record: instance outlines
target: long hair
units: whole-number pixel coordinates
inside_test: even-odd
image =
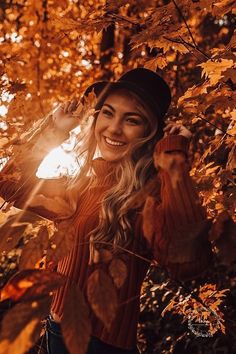
[[[132,240],[132,220],[135,213],[135,207],[133,207],[133,201],[135,197],[145,186],[150,181],[154,178],[156,171],[153,162],[153,153],[156,142],[163,136],[163,129],[158,120],[158,119],[145,103],[135,94],[129,91],[129,96],[132,95],[144,108],[147,113],[147,126],[145,136],[134,141],[125,157],[120,160],[119,163],[114,164],[114,173],[116,177],[117,183],[106,192],[101,202],[98,226],[91,232],[94,242],[98,244],[106,243],[114,246],[128,247]],[[86,128],[82,130],[78,137],[78,144],[76,148],[76,152],[80,166],[80,172],[74,179],[71,184],[73,190],[73,185],[76,185],[76,189],[80,191],[81,196],[87,191],[96,178],[93,173],[92,166],[92,161],[96,153],[97,146],[94,133],[96,121],[98,114],[97,112],[87,124]],[[74,200],[74,207],[76,207],[76,200]]]

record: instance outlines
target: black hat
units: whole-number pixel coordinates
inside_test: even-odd
[[[150,108],[156,115],[159,121],[163,123],[164,121],[164,116],[168,109],[171,102],[171,94],[170,89],[167,83],[156,73],[152,71],[145,68],[138,68],[127,72],[119,78],[116,82],[101,81],[93,84],[87,88],[84,94],[86,97],[93,89],[98,99],[98,103],[96,107],[98,109],[102,108],[103,103],[111,91],[118,88],[126,88],[132,91],[138,95]]]

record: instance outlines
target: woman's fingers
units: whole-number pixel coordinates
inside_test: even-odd
[[[73,99],[74,100],[70,101],[70,103],[68,107],[68,113],[71,113],[75,111],[77,107],[78,101],[79,100]]]
[[[184,126],[180,124],[174,123],[168,123],[164,129],[163,129],[165,133],[165,137],[167,135],[180,135],[184,136],[189,139],[191,139],[192,133]]]
[[[180,130],[180,125],[178,125],[175,123],[170,123],[164,128],[164,132],[167,134],[165,135],[170,134],[178,134]]]
[[[78,103],[78,100],[76,99],[72,99],[74,100],[69,101],[64,104],[63,105],[64,109],[64,113],[67,114],[69,114],[75,111],[77,107]]]

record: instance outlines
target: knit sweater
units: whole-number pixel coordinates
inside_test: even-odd
[[[91,312],[92,334],[108,344],[125,349],[133,349],[136,344],[137,327],[139,312],[139,303],[141,286],[147,271],[149,263],[134,255],[134,254],[144,255],[151,254],[154,259],[169,270],[171,276],[178,279],[187,279],[197,276],[208,266],[211,257],[209,244],[207,240],[207,232],[208,224],[204,210],[201,205],[188,172],[187,158],[180,164],[176,163],[175,158],[179,154],[187,155],[188,145],[187,139],[181,136],[167,136],[156,145],[156,155],[161,157],[164,152],[165,160],[172,159],[172,163],[169,168],[160,168],[158,176],[161,183],[160,201],[152,200],[151,208],[146,205],[146,211],[136,213],[132,227],[132,243],[129,249],[133,254],[127,254],[125,258],[128,271],[127,279],[124,284],[118,291],[118,309],[109,333],[99,319]],[[93,160],[93,168],[96,175],[96,181],[82,198],[78,197],[76,212],[71,220],[75,228],[75,236],[74,245],[69,254],[58,263],[57,271],[67,277],[66,285],[55,292],[51,310],[61,318],[63,312],[63,306],[68,286],[77,283],[82,290],[86,294],[87,279],[91,271],[89,264],[89,257],[88,234],[98,225],[99,204],[105,192],[116,183],[114,174],[110,174],[112,163],[101,159]],[[15,187],[8,181],[2,181],[0,185],[0,194],[5,198],[9,198]],[[18,197],[18,206],[22,206],[26,202],[25,193],[22,189]],[[146,230],[142,223],[147,216],[151,223],[151,230]],[[40,193],[52,193],[45,184],[45,189],[41,188]],[[29,187],[34,181],[25,185],[25,190]],[[39,207],[37,211],[45,216]],[[171,156],[174,151],[178,153]]]

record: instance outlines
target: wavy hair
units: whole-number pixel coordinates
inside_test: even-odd
[[[145,136],[136,140],[131,146],[131,148],[125,157],[115,165],[115,169],[114,173],[117,178],[118,183],[111,187],[104,195],[101,204],[98,226],[91,232],[94,242],[99,245],[104,243],[112,245],[116,250],[116,246],[124,247],[128,247],[132,240],[132,221],[136,210],[140,208],[142,203],[138,205],[134,205],[135,198],[149,182],[153,179],[156,174],[155,168],[153,164],[153,153],[156,142],[163,136],[163,128],[158,119],[141,98],[134,93],[129,91],[129,96],[132,95],[145,110],[147,113],[147,126]],[[76,188],[80,191],[81,196],[87,191],[96,178],[92,169],[92,161],[96,154],[97,146],[94,133],[96,121],[99,111],[87,123],[85,128],[82,129],[78,137],[78,145],[75,149],[80,167],[80,173],[73,179],[71,187],[76,184]],[[118,89],[124,91],[127,93],[127,89]],[[76,206],[76,200],[74,200],[74,209]]]

